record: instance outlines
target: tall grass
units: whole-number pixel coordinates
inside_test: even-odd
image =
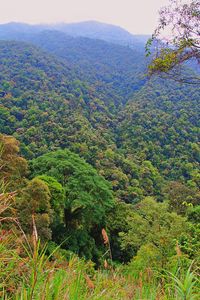
[[[197,273],[191,267],[185,272],[179,272],[180,276],[168,272],[166,276],[159,276],[155,271],[148,268],[139,273],[134,270],[125,273],[122,266],[109,269],[95,270],[91,262],[87,262],[73,254],[68,261],[62,251],[57,247],[49,253],[47,245],[42,245],[37,236],[37,229],[34,223],[34,216],[32,216],[33,226],[33,232],[31,237],[26,237],[16,219],[5,214],[9,211],[12,215],[12,204],[15,194],[6,194],[2,193],[0,196],[0,299],[5,300],[100,300],[183,300],[191,300],[200,299],[199,286],[199,281],[197,277]],[[107,233],[103,231],[103,240],[112,261],[112,256]],[[5,226],[5,222],[9,223],[9,227]]]
[[[200,299],[200,282],[198,278],[198,272],[192,271],[192,268],[193,264],[191,264],[184,274],[179,277],[171,273],[168,273],[169,278],[171,279],[171,283],[166,286],[167,287],[172,291],[170,292],[169,290],[169,294],[171,294],[171,292],[173,292],[176,297],[175,299],[186,300],[196,300]]]

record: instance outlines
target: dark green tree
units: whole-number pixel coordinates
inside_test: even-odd
[[[33,160],[31,163],[31,168],[34,175],[43,175],[54,177],[63,187],[65,195],[64,207],[65,229],[63,226],[56,238],[60,242],[68,237],[66,244],[71,250],[90,256],[92,255],[87,249],[87,244],[90,245],[93,252],[95,248],[95,243],[100,242],[100,230],[105,224],[107,212],[114,206],[114,200],[110,184],[101,176],[97,174],[96,170],[77,155],[67,150],[58,150],[58,151],[46,154]]]
[[[48,187],[41,179],[35,178],[28,182],[26,186],[22,191],[17,202],[17,209],[19,217],[19,220],[26,234],[32,234],[33,230],[33,218],[34,216],[36,226],[38,233],[39,238],[44,241],[51,239],[51,232],[50,225],[52,221],[50,201],[50,192]]]

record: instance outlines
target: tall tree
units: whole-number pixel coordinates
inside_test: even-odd
[[[47,240],[51,238],[51,231],[50,227],[51,219],[50,193],[50,192],[48,187],[40,178],[35,178],[30,181],[27,185],[22,191],[20,199],[18,199],[18,213],[20,222],[24,230],[27,234],[31,234],[33,231],[33,218],[34,216],[36,226],[38,233],[39,237],[43,240]]]
[[[27,164],[26,160],[19,155],[19,143],[14,137],[0,134],[0,182],[3,182],[4,186],[8,188],[8,187],[12,186],[12,188],[19,188],[19,183],[21,182],[27,171]]]
[[[185,2],[182,0],[170,0],[169,6],[163,7],[158,14],[160,14],[159,23],[153,34],[151,39],[147,43],[147,54],[150,54],[150,47],[152,43],[156,44],[156,50],[152,61],[149,67],[149,73],[152,74],[166,75],[170,78],[183,82],[197,84],[200,82],[200,76],[194,72],[188,73],[182,72],[182,66],[188,61],[193,61],[197,69],[200,62],[200,2],[197,0],[190,0],[189,2]]]
[[[53,177],[63,186],[65,195],[64,200],[64,209],[65,227],[60,224],[59,231],[57,225],[56,234],[52,234],[58,244],[66,240],[65,244],[63,244],[66,248],[90,258],[98,251],[96,245],[99,241],[100,237],[101,228],[105,226],[106,213],[114,206],[114,200],[110,184],[101,176],[96,171],[96,170],[77,155],[68,150],[60,150],[43,155],[33,160],[31,166],[34,175],[44,175]],[[41,177],[44,181],[44,176]]]

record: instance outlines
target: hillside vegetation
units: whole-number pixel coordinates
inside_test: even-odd
[[[148,79],[145,75],[145,60],[142,48],[129,47],[87,37],[68,36],[59,28],[48,30],[27,27],[25,36],[20,25],[17,31],[10,28],[6,40],[0,40],[0,240],[0,270],[1,276],[0,291],[2,299],[167,299],[199,299],[199,282],[197,278],[200,254],[200,184],[199,163],[200,159],[199,136],[200,87],[181,84],[157,78]],[[5,37],[7,28],[0,26],[0,37]]]

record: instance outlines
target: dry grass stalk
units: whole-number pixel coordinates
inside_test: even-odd
[[[112,262],[112,254],[110,244],[109,238],[105,229],[103,227],[102,231],[102,235],[104,243],[104,245],[108,246],[108,249],[111,262]],[[104,262],[104,268],[105,266],[105,260]]]
[[[12,210],[12,203],[16,195],[16,192],[12,192],[10,193],[1,193],[0,196],[0,215],[2,215],[5,211],[10,210]],[[1,216],[0,221],[2,221],[6,220],[6,218]]]
[[[146,267],[145,274],[146,272],[147,282],[149,282],[150,283],[153,277],[153,272],[151,268],[149,266],[147,269]]]
[[[36,226],[35,221],[34,215],[32,215],[32,219],[33,231],[32,235],[34,248],[36,248],[36,247],[38,240],[38,235]]]
[[[108,269],[108,263],[106,259],[104,261],[104,268],[107,269]]]
[[[94,289],[95,287],[94,283],[92,281],[86,273],[85,276],[84,276],[88,287],[91,289]]]
[[[139,287],[139,293],[141,300],[142,298],[143,284],[143,278],[142,280],[143,275],[142,272],[140,272],[139,277],[139,285],[138,283]]]
[[[34,295],[34,293],[36,285],[38,278],[37,268],[38,262],[38,235],[36,226],[35,221],[34,214],[32,214],[32,220],[33,230],[32,234],[33,248],[33,259],[34,263],[33,278],[33,283],[32,283],[30,299],[33,299]]]
[[[181,249],[180,248],[178,244],[178,243],[177,241],[175,249],[178,257],[181,257],[182,255]]]
[[[102,231],[102,235],[103,239],[105,245],[109,244],[109,239],[106,231],[103,227]]]

